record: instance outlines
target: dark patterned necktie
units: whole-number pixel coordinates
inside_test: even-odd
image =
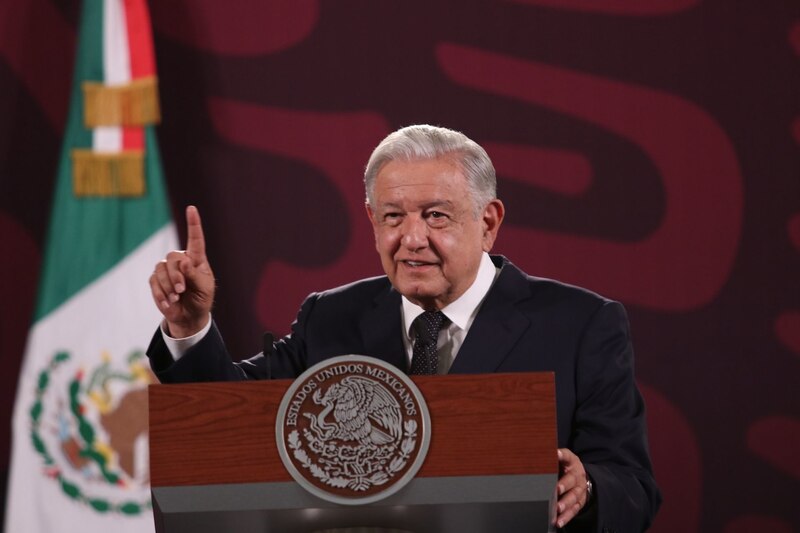
[[[437,373],[439,359],[437,351],[437,343],[439,332],[446,319],[445,315],[439,311],[435,312],[424,312],[415,319],[412,325],[416,333],[414,344],[410,374],[415,375],[431,375]]]

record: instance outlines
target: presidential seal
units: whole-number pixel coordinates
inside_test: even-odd
[[[303,487],[316,496],[335,503],[357,505],[375,502],[395,493],[413,478],[425,459],[430,441],[430,416],[422,395],[412,381],[395,367],[378,359],[355,354],[328,359],[308,369],[289,388],[282,400],[276,422],[277,445],[282,461],[293,478]]]

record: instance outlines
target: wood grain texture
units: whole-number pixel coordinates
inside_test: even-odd
[[[278,454],[275,435],[275,419],[280,402],[291,380],[253,382],[152,385],[149,390],[151,484],[155,487],[235,483],[292,481]],[[557,473],[554,380],[551,373],[499,374],[412,377],[428,403],[432,421],[432,435],[428,457],[416,477]]]

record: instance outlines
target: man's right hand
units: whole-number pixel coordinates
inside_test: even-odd
[[[198,332],[207,324],[212,306],[215,292],[215,281],[213,273],[206,257],[204,236],[199,213],[196,207],[188,206],[186,210],[187,232],[187,250],[170,252],[165,259],[159,262],[149,280],[152,295],[156,305],[165,318],[170,336],[177,338],[188,337]]]

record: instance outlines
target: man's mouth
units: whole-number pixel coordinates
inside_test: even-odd
[[[415,268],[426,266],[430,266],[434,264],[434,263],[425,262],[419,261],[407,260],[403,260],[400,262],[408,266]]]

